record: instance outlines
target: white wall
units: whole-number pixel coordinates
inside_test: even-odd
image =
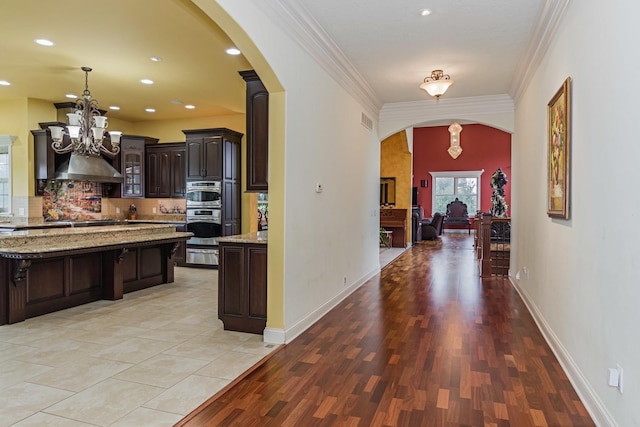
[[[516,108],[512,177],[513,240],[511,272],[521,271],[518,286],[586,404],[599,425],[640,426],[640,286],[637,249],[640,238],[640,229],[637,222],[640,211],[640,200],[636,186],[640,145],[637,140],[637,99],[640,92],[638,41],[640,37],[640,2],[622,1],[603,3],[592,0],[571,1],[550,47]],[[546,154],[547,104],[568,75],[573,79],[571,154],[571,219],[567,221],[548,218],[546,211]],[[617,365],[624,367],[624,395],[607,385],[607,368]],[[530,272],[527,278],[521,270],[525,265]]]
[[[360,124],[362,112],[367,112],[366,107],[361,105],[334,80],[325,71],[306,51],[263,11],[262,0],[216,0],[247,33],[275,73],[286,94],[285,167],[284,212],[280,213],[270,207],[270,215],[285,215],[284,255],[284,329],[288,340],[309,326],[330,306],[379,270],[378,241],[378,197],[380,144],[377,135]],[[324,188],[322,193],[314,192],[317,182]]]

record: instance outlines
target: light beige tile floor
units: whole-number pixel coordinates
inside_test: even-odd
[[[0,326],[0,426],[46,426],[75,427],[100,426],[123,427],[153,427],[172,426],[198,406],[277,347],[263,342],[260,335],[225,331],[217,316],[217,270],[176,268],[175,282],[128,294],[121,301],[100,301],[30,319],[16,324]],[[380,252],[380,264],[382,268],[402,253],[405,249],[391,248]]]
[[[277,347],[263,342],[260,335],[224,331],[222,323],[217,319],[217,270],[176,268],[175,282],[128,294],[121,301],[100,301],[34,318],[17,324],[0,326],[0,426],[117,426],[154,427],[171,426]]]

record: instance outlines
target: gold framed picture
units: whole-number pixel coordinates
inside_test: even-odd
[[[551,217],[569,219],[570,187],[570,163],[571,105],[571,78],[568,77],[548,104],[548,140],[547,144],[548,158],[548,172],[547,176],[548,198],[547,214]]]

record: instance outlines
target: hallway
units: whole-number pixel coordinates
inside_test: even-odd
[[[183,426],[437,426],[589,426],[593,423],[520,298],[508,281],[502,278],[479,279],[471,235],[445,232],[439,240],[421,242],[408,250],[291,343],[274,352],[265,362],[227,391],[212,398],[177,425]]]

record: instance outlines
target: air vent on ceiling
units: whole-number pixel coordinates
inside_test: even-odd
[[[361,124],[365,127],[370,130],[372,130],[373,123],[371,118],[369,117],[364,113],[362,113],[361,116]]]

